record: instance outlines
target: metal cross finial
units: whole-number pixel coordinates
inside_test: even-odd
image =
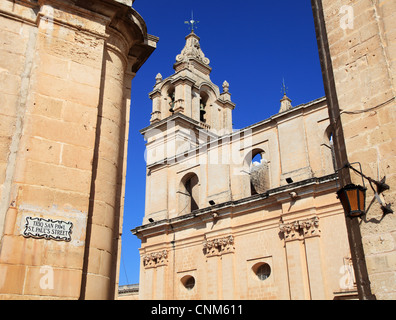
[[[284,77],[283,80],[281,92],[285,95],[286,95],[288,89],[285,84]]]
[[[193,16],[193,12],[192,10],[191,19],[189,21],[185,21],[185,24],[189,24],[189,28],[190,26],[192,33],[194,30],[194,28],[198,28],[196,26],[197,23],[198,25],[199,21],[195,21]]]

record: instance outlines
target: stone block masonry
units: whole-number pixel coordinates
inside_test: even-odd
[[[335,154],[347,154],[342,163],[338,163],[340,169],[346,163],[360,163],[364,174],[376,180],[386,177],[386,182],[390,188],[382,194],[383,200],[395,210],[396,183],[395,174],[395,146],[396,132],[394,128],[396,117],[396,37],[396,1],[371,1],[367,0],[353,1],[342,0],[338,1],[324,0],[320,2],[323,8],[323,14],[328,40],[328,48],[334,79],[336,95],[340,112],[339,118],[334,120],[335,130],[342,128],[345,140],[342,146],[336,143]],[[396,218],[394,214],[383,215],[379,202],[375,199],[373,190],[367,185],[367,214],[359,224],[367,269],[371,290],[376,299],[388,299],[392,300],[396,298],[396,269],[395,265],[396,245],[395,238]],[[352,183],[362,184],[361,176],[351,173]],[[330,104],[329,109],[334,112],[337,108]]]
[[[11,1],[5,0],[0,5],[0,140],[0,299],[34,299],[38,298],[81,299],[114,299],[117,295],[119,258],[126,162],[126,146],[129,120],[130,84],[135,74],[154,50],[158,39],[147,34],[145,23],[131,6],[132,1],[116,1],[74,2],[50,0],[36,1],[25,0]],[[47,235],[55,230],[44,227],[29,233],[27,229],[29,221],[51,221],[60,226],[71,226],[70,231],[57,238]]]

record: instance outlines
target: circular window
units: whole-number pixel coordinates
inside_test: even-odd
[[[252,268],[259,280],[263,281],[267,279],[270,275],[271,274],[271,270],[270,266],[266,263],[258,263]]]
[[[184,287],[188,290],[192,290],[194,288],[195,284],[195,278],[192,276],[186,276],[182,278],[181,281]]]

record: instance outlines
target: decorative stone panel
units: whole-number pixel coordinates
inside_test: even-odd
[[[232,235],[221,238],[219,238],[210,240],[206,240],[203,244],[203,250],[206,256],[215,256],[222,255],[228,253],[233,253],[235,249],[234,246],[234,237]]]
[[[299,221],[297,221],[289,223],[279,225],[280,231],[283,233],[285,241],[286,240],[292,240],[301,238],[300,230],[300,226],[298,222]]]
[[[142,257],[144,266],[146,268],[153,268],[161,266],[167,265],[168,262],[167,257],[168,259],[168,254],[167,250],[162,250],[162,251],[150,253],[150,254],[145,255]]]
[[[299,220],[288,223],[281,223],[279,226],[281,233],[283,233],[284,239],[287,241],[306,238],[314,236],[320,236],[319,219],[316,215],[315,217],[303,220]]]
[[[313,236],[319,236],[321,231],[319,228],[319,219],[316,215],[316,217],[301,221],[299,221],[300,228],[302,231],[303,235],[305,238]]]

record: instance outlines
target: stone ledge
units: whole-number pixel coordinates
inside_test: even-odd
[[[132,284],[130,285],[123,285],[118,287],[118,292],[119,294],[134,293],[138,293],[139,291],[139,284]]]

